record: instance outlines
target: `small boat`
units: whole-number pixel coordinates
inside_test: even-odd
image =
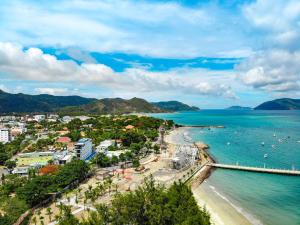
[[[296,142],[299,143],[300,143],[300,139],[299,141]]]
[[[230,142],[227,142],[227,145],[230,145]]]
[[[271,145],[271,146],[274,150],[276,147],[275,145]]]
[[[261,142],[261,145],[264,146],[266,144],[263,142]]]
[[[273,137],[276,137],[276,134],[274,132]]]
[[[264,154],[264,158],[267,158],[268,156],[268,154]]]
[[[282,142],[282,139],[278,139],[278,142]]]

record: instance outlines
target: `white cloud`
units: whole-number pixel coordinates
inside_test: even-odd
[[[244,14],[249,21],[254,27],[259,29],[259,32],[264,32],[263,36],[265,40],[264,45],[283,47],[291,49],[299,48],[300,30],[300,1],[296,0],[258,0],[248,5],[245,5],[243,9]]]
[[[290,52],[287,50],[278,50],[273,49],[253,56],[238,65],[237,70],[240,72],[242,81],[247,85],[251,85],[252,87],[256,88],[270,92],[277,92],[300,91],[300,51]]]
[[[119,73],[104,64],[86,63],[79,65],[70,60],[59,60],[54,56],[43,53],[39,48],[30,48],[24,51],[21,45],[0,42],[0,72],[11,78],[34,81],[62,83],[66,83],[77,85],[91,85],[109,89],[119,93],[132,93],[136,94],[147,93],[180,93],[196,95],[200,95],[221,96],[231,98],[236,97],[229,84],[233,75],[229,72],[215,72],[199,69],[191,69],[187,68],[175,69],[164,72],[151,72],[141,68],[131,68]],[[66,89],[40,88],[36,90],[41,93],[62,94]]]
[[[66,88],[48,88],[42,87],[40,88],[35,88],[35,91],[40,94],[44,94],[57,95],[69,95],[70,93],[70,91]]]
[[[1,18],[0,25],[1,41],[13,41],[21,43],[26,46],[42,45],[47,46],[60,46],[64,47],[77,46],[89,51],[133,53],[158,57],[175,57],[218,56],[244,56],[249,53],[248,41],[249,37],[244,31],[244,20],[236,15],[223,9],[216,4],[208,3],[191,8],[174,2],[143,1],[123,0],[82,1],[82,0],[46,2],[42,4],[38,1],[24,1],[12,0],[3,2],[0,6],[0,12]]]

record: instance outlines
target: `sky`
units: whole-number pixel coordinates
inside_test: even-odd
[[[153,101],[177,100],[203,108],[222,108],[234,105],[248,106],[253,107],[267,100],[286,97],[300,98],[300,1],[296,0],[188,0],[75,0],[1,0],[0,11],[0,89],[12,93],[67,95],[77,95],[96,98],[115,97],[129,98],[138,97]]]

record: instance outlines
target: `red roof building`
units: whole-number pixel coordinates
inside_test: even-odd
[[[70,143],[71,141],[72,140],[68,137],[59,137],[56,141],[56,142],[61,143]]]

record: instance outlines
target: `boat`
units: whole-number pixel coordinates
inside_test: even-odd
[[[278,142],[282,142],[282,139],[278,139]]]
[[[261,145],[264,146],[266,144],[263,142],[261,142]]]
[[[271,145],[271,146],[274,150],[276,147],[275,145]]]
[[[300,139],[299,141],[296,142],[299,143],[300,143]]]
[[[267,158],[268,156],[268,154],[264,154],[264,158]]]
[[[276,137],[276,134],[274,132],[273,137]]]
[[[227,145],[230,145],[230,142],[227,142]]]

